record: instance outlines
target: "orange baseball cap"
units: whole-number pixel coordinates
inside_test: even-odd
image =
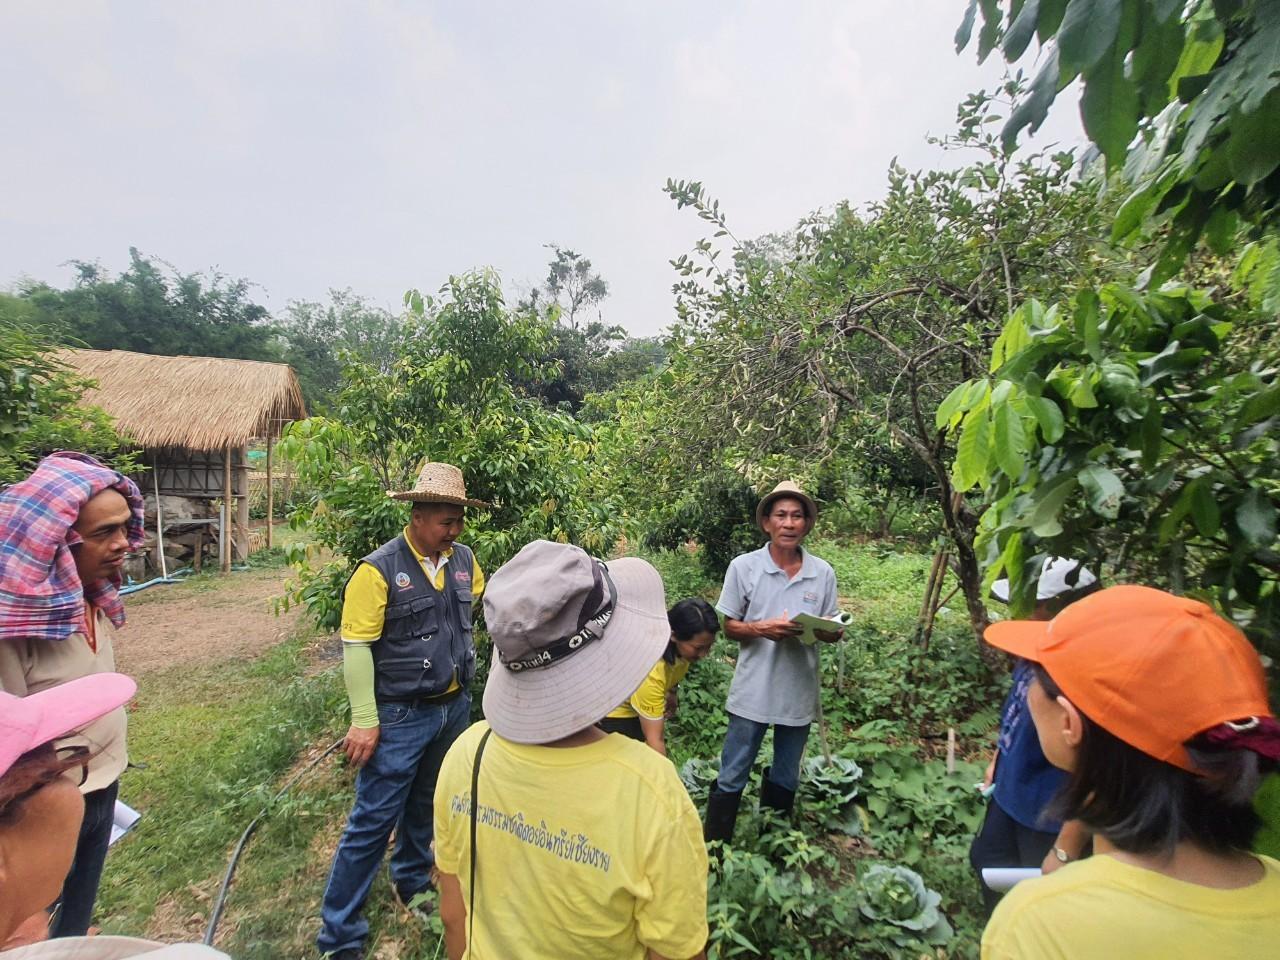
[[[1123,741],[1153,757],[1192,772],[1199,772],[1182,744],[1223,723],[1271,716],[1261,658],[1242,632],[1202,602],[1143,586],[1123,585],[1104,589],[1071,605],[1050,621],[1003,621],[987,627],[984,637],[988,644],[1042,665],[1063,692],[1087,717]]]

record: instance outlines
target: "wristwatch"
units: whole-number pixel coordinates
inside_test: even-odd
[[[1071,862],[1071,857],[1060,847],[1055,845],[1052,849],[1055,857],[1058,861],[1065,864]]]

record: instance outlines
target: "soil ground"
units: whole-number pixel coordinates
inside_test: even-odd
[[[128,622],[117,641],[117,666],[122,672],[137,675],[180,665],[201,665],[255,657],[294,634],[301,611],[297,607],[276,616],[272,602],[281,596],[292,571],[286,567],[270,567],[226,574],[206,574],[175,584],[159,584],[125,598]]]

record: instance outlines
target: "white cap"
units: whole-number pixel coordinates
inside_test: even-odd
[[[1065,593],[1089,587],[1097,582],[1097,577],[1078,561],[1060,557],[1050,557],[1045,560],[1037,585],[1036,600],[1041,601],[1052,599]],[[992,594],[1001,602],[1009,602],[1009,582],[1006,577],[992,583]]]

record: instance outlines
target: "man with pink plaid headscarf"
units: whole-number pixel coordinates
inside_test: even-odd
[[[125,476],[83,453],[61,452],[45,458],[31,475],[0,493],[0,690],[21,698],[93,674],[114,672],[114,631],[124,623],[124,610],[118,592],[125,555],[142,543],[143,502],[137,486]],[[49,930],[50,937],[83,936],[88,929],[109,840],[120,775],[127,765],[125,712],[120,707],[56,742],[58,751],[87,756],[81,788],[86,808],[75,855]]]

